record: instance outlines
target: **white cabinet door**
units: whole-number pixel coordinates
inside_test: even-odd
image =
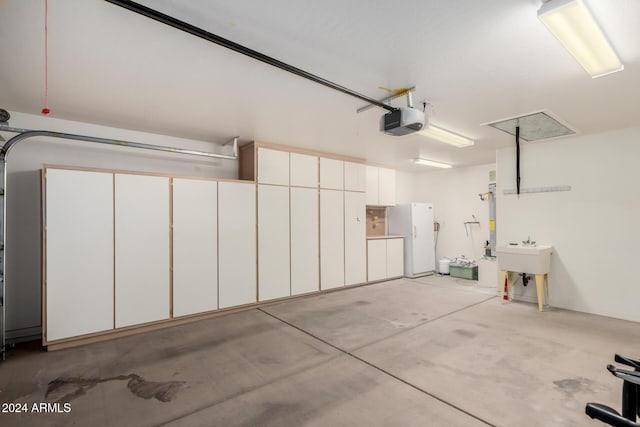
[[[323,290],[344,286],[344,208],[343,191],[331,190],[320,190],[320,235],[321,257],[321,289]]]
[[[289,152],[274,150],[258,147],[258,159],[257,163],[258,175],[258,182],[264,184],[289,185]]]
[[[257,285],[256,275],[256,188],[254,183],[226,182],[219,182],[218,189],[219,279],[219,307],[224,308],[256,302]]]
[[[345,222],[345,285],[357,284],[366,282],[367,267],[366,258],[366,217],[365,194],[361,192],[348,192],[344,192],[345,204],[344,210]]]
[[[344,190],[344,161],[325,158],[320,158],[320,188],[327,189]]]
[[[45,287],[46,303],[46,340],[50,341],[112,329],[114,312],[113,244],[113,174],[107,173],[46,169],[45,225],[46,241],[46,283]]]
[[[387,252],[386,239],[373,239],[368,241],[368,281],[371,282],[380,280],[384,280],[387,276]]]
[[[258,185],[258,272],[259,300],[263,301],[291,295],[290,282],[289,222],[289,188],[285,187],[266,185]]]
[[[217,182],[213,181],[181,179],[173,179],[173,313],[174,317],[216,310],[218,306],[217,265]]]
[[[394,169],[379,168],[379,204],[383,206],[396,206],[396,174]]]
[[[295,186],[317,188],[318,186],[318,158],[319,157],[295,153],[290,153],[290,185]]]
[[[344,162],[344,184],[345,190],[352,191],[366,192],[366,166],[362,164],[350,162]]]
[[[291,232],[291,294],[294,295],[317,291],[319,290],[319,229],[318,206],[318,189],[292,187],[290,190]]]
[[[165,177],[121,174],[115,174],[115,313],[116,327],[122,327],[150,322],[169,318],[170,313],[169,258],[169,237],[170,233],[169,214],[169,178]]]
[[[404,247],[402,238],[395,238],[393,239],[387,239],[387,277],[390,278],[395,277],[399,277],[404,275]]]
[[[379,205],[379,168],[372,166],[366,166],[366,204],[373,206]]]

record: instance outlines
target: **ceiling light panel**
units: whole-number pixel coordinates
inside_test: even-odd
[[[440,162],[419,158],[414,160],[414,163],[426,166],[428,166],[440,168],[450,168],[453,166],[452,165]]]
[[[604,76],[624,69],[623,65],[606,37],[590,12],[585,5],[582,0],[549,0],[541,6],[538,12],[538,17],[550,31],[574,57],[593,78]]]
[[[434,125],[430,124],[425,128],[417,133],[437,140],[460,148],[474,145],[474,140]]]

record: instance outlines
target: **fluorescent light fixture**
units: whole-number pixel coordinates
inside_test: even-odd
[[[548,0],[538,11],[538,17],[551,32],[593,78],[599,77],[623,70],[623,65],[599,26],[585,5],[582,0]]]
[[[452,165],[444,163],[434,161],[420,158],[414,160],[414,163],[422,165],[440,168],[452,168]]]
[[[421,135],[436,139],[440,141],[460,148],[474,145],[474,140],[455,133],[434,125],[430,124],[425,128],[417,133],[421,134]]]

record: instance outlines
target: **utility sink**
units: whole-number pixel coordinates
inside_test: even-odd
[[[531,245],[508,245],[498,246],[496,250],[499,269],[503,271],[519,272],[539,275],[548,274],[550,269],[550,256],[554,247],[547,245],[542,245],[532,246]]]

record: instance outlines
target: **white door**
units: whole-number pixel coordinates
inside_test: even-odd
[[[258,185],[258,283],[259,289],[258,296],[260,301],[284,297],[291,295],[290,282],[289,222],[289,187],[265,185]]]
[[[366,260],[366,199],[365,193],[361,192],[354,192],[344,191],[345,204],[344,208],[345,228],[345,285],[357,284],[366,282],[367,265]]]
[[[374,206],[380,204],[379,199],[379,168],[372,166],[366,166],[365,176],[366,182],[366,204]]]
[[[318,206],[318,189],[292,187],[290,191],[291,239],[291,294],[294,295],[319,291],[319,229]]]
[[[219,308],[226,308],[256,302],[257,298],[256,267],[256,188],[254,183],[226,182],[219,182],[218,187],[219,278]]]
[[[122,327],[150,322],[170,318],[170,287],[169,283],[170,263],[169,238],[170,234],[169,213],[169,178],[165,177],[121,174],[115,174],[115,313],[116,327]]]
[[[295,153],[290,153],[290,186],[318,188],[318,159],[319,157]]]
[[[329,289],[344,286],[344,208],[343,191],[331,190],[320,190],[320,234],[321,256],[321,289]]]
[[[431,204],[421,203],[411,203],[411,209],[412,227],[413,253],[406,256],[413,256],[413,269],[412,274],[415,275],[435,270],[435,256],[433,224],[433,208]]]
[[[394,277],[400,277],[404,275],[404,258],[403,254],[404,250],[403,239],[401,238],[394,238],[390,239],[387,239],[387,277],[391,278]]]
[[[370,239],[368,242],[368,282],[383,280],[387,278],[387,243],[386,239]]]
[[[258,171],[257,176],[259,183],[266,184],[282,185],[289,186],[289,152],[274,150],[258,147],[258,152],[257,167]]]
[[[320,188],[327,189],[344,190],[344,162],[345,161],[325,158],[320,158]]]
[[[350,191],[357,191],[366,192],[366,166],[362,164],[350,162],[344,162],[344,189]]]
[[[379,204],[385,206],[396,206],[396,171],[392,169],[383,168],[379,168]]]
[[[218,308],[217,257],[217,182],[203,180],[173,179],[173,317],[215,310]]]
[[[46,246],[45,269],[46,278],[45,295],[46,322],[45,339],[49,341],[113,329],[114,292],[113,265],[113,174],[93,172],[47,169],[45,177],[46,189],[45,198],[45,240]]]

